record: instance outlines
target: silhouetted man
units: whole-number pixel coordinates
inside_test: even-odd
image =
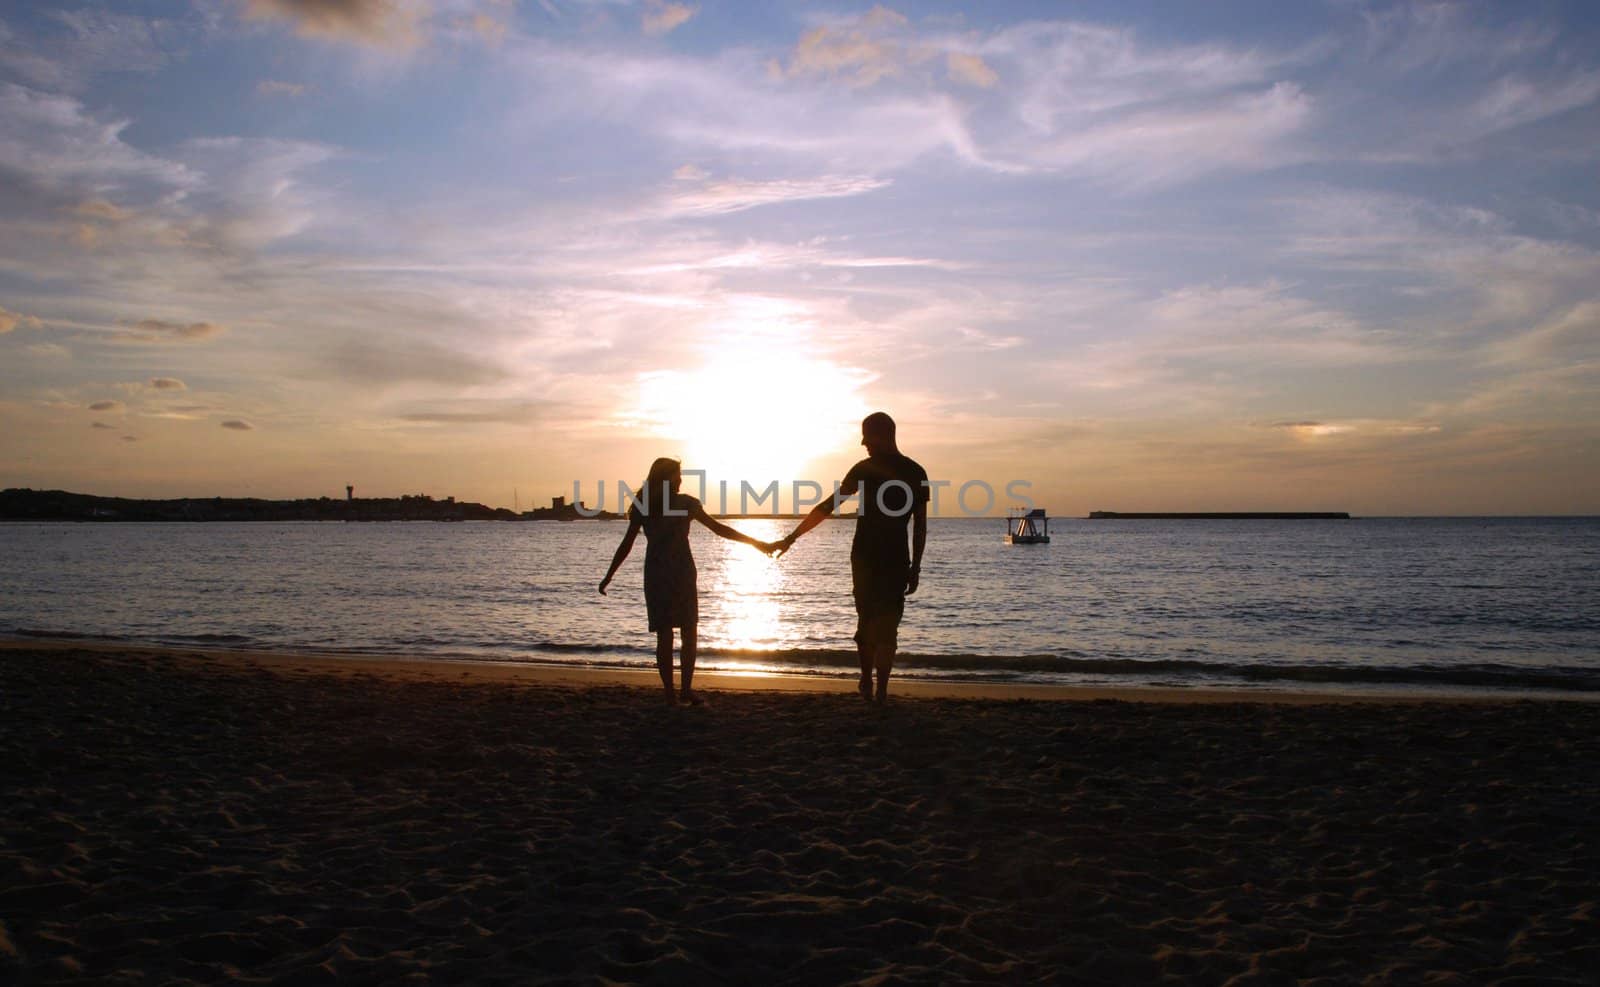
[[[904,607],[904,597],[917,591],[925,543],[929,489],[925,469],[897,449],[895,424],[888,414],[877,412],[862,421],[862,442],[870,456],[851,467],[839,486],[841,496],[859,495],[860,505],[851,554],[852,584],[858,620],[855,636],[861,663],[860,692],[864,698],[884,703],[897,644],[897,633]],[[786,552],[798,538],[834,514],[839,501],[836,496],[820,502],[778,546]],[[911,522],[911,550],[907,553],[907,521]],[[877,678],[875,695],[872,677],[875,670]]]

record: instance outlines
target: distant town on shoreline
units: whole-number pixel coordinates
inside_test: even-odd
[[[348,486],[344,498],[325,497],[284,500],[221,497],[199,498],[147,499],[108,497],[55,490],[12,488],[0,491],[0,520],[141,521],[197,522],[204,521],[434,521],[614,520],[621,516],[612,511],[581,513],[582,504],[572,505],[562,497],[554,497],[550,505],[520,512],[447,497],[440,500],[426,494],[359,499]]]
[[[592,511],[561,496],[552,497],[549,506],[520,511],[422,494],[377,498],[356,498],[353,487],[347,487],[345,498],[322,497],[281,500],[218,497],[204,498],[140,499],[101,496],[64,491],[11,488],[0,491],[0,522],[25,520],[173,522],[240,521],[551,521],[618,520],[623,516],[610,510]],[[1180,512],[1143,513],[1091,511],[1086,519],[1110,521],[1164,520],[1348,520],[1347,512]],[[727,513],[714,516],[736,519],[797,519],[803,515],[791,513]],[[840,519],[854,520],[855,511],[841,511]]]

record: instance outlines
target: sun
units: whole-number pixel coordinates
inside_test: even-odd
[[[742,481],[760,490],[775,480],[786,493],[793,479],[816,479],[803,473],[812,461],[856,440],[855,427],[865,412],[865,403],[859,392],[869,375],[812,357],[786,346],[721,347],[696,369],[654,372],[641,376],[639,419],[682,449],[685,470],[706,470],[709,489],[726,480],[733,500]]]

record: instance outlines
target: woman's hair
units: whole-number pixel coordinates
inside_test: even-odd
[[[647,476],[636,496],[636,501],[643,513],[650,514],[651,496],[658,491],[663,491],[669,496],[672,491],[671,482],[681,477],[681,461],[667,457],[659,457],[652,463]]]

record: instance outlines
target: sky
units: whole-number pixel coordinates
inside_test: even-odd
[[[1600,9],[1586,2],[770,4],[609,0],[197,0],[0,6],[0,485],[143,497],[433,494],[523,509],[557,495],[639,480],[657,455],[731,483],[837,479],[859,456],[860,417],[884,409],[900,423],[900,446],[977,509],[1012,481],[1055,515],[1104,510],[1346,510],[1360,514],[1600,514]]]

